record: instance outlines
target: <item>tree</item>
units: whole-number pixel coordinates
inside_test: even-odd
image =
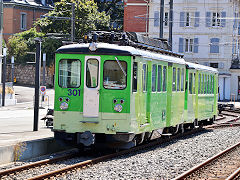
[[[44,35],[44,34],[37,32],[35,28],[32,28],[32,29],[19,33],[16,34],[10,37],[7,45],[8,49],[8,52],[9,56],[13,56],[17,59],[15,60],[21,63],[22,62],[27,61],[26,56],[27,58],[27,52],[34,52],[35,50],[35,45],[34,38],[37,37],[43,37]]]
[[[106,11],[104,12],[108,15],[110,15],[111,22],[110,24],[111,30],[123,30],[123,23],[124,9],[124,5],[122,0],[95,0],[98,6],[98,10],[101,12]]]
[[[46,36],[42,33],[37,32],[36,28],[30,28],[32,29],[19,33],[15,34],[15,35],[10,37],[7,45],[8,49],[8,53],[10,57],[14,56],[16,60],[16,62],[21,63],[25,63],[32,60],[29,59],[35,60],[34,59],[34,55],[30,54],[27,53],[30,52],[36,52],[36,47],[35,40],[33,40],[37,37],[41,37],[43,39],[42,46],[42,52],[47,54],[47,65],[51,65],[53,63],[54,59],[54,54],[57,48],[58,48],[62,45],[62,41],[63,40],[50,37],[44,37]]]
[[[109,26],[110,16],[106,15],[104,11],[99,13],[97,5],[93,0],[61,0],[60,2],[56,2],[55,5],[54,10],[46,14],[48,16],[52,17],[52,18],[47,17],[43,18],[38,21],[37,21],[36,25],[40,26],[41,31],[46,34],[48,33],[52,33],[71,34],[71,20],[63,19],[57,19],[53,17],[66,17],[72,18],[72,14],[71,7],[72,7],[71,3],[75,3],[75,38],[78,39],[82,38],[84,34],[85,34],[90,31],[95,30],[108,30]]]

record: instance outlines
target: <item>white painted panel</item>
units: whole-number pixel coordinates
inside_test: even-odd
[[[225,78],[225,99],[231,100],[230,99],[230,91],[231,93],[230,88],[231,88],[230,83],[230,76],[229,78]]]
[[[83,116],[86,117],[98,117],[99,115],[99,96],[100,78],[100,57],[98,56],[86,56],[85,59],[84,77],[84,93],[83,104]],[[87,60],[89,60],[90,59],[94,59],[98,60],[98,69],[95,70],[93,66],[92,69],[93,73],[97,73],[97,70],[98,70],[98,74],[97,87],[93,88],[88,88],[86,85],[86,80]]]
[[[224,97],[223,92],[223,88],[224,82],[222,81],[224,81],[223,77],[219,77],[219,82],[218,80],[219,84],[219,97],[220,95],[219,99],[222,100],[223,100]]]

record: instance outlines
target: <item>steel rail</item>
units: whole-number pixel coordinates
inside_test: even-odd
[[[9,169],[1,171],[0,172],[0,177],[15,173],[21,171],[32,168],[39,166],[45,165],[46,164],[50,164],[60,161],[72,158],[77,156],[78,154],[76,153],[72,153],[74,154],[71,154],[55,158],[44,160],[40,161],[25,165]]]
[[[238,177],[239,175],[240,177],[240,168],[239,168],[234,172],[227,178],[225,179],[228,180],[232,180]]]
[[[84,167],[90,166],[94,164],[114,158],[125,154],[129,154],[131,152],[139,151],[139,150],[147,148],[160,144],[168,142],[174,139],[176,139],[185,136],[190,135],[194,133],[199,132],[203,130],[205,130],[201,128],[197,128],[199,129],[194,129],[191,131],[186,132],[182,134],[178,134],[174,136],[167,138],[162,139],[153,141],[147,144],[144,144],[130,149],[107,155],[90,160],[85,161],[72,165],[69,166],[55,171],[52,171],[48,173],[33,177],[27,180],[45,179],[48,178],[62,174],[66,173],[75,169],[80,169]]]
[[[173,179],[176,180],[182,180],[186,178],[192,174],[193,174],[202,168],[209,164],[215,160],[219,158],[223,155],[228,153],[232,151],[230,150],[232,150],[240,146],[240,142],[236,144],[223,151],[212,157],[208,159],[204,162],[194,167],[182,174],[175,178]]]

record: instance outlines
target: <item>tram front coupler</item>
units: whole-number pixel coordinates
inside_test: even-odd
[[[89,146],[95,143],[95,134],[93,134],[89,131],[86,131],[82,133],[77,133],[77,144],[83,144],[85,146]]]

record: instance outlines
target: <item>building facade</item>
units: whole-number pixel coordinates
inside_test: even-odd
[[[182,53],[187,61],[193,62],[217,68],[219,72],[219,100],[228,100],[232,98],[240,99],[239,92],[240,94],[239,87],[240,73],[239,68],[232,68],[232,63],[233,61],[237,62],[239,57],[239,37],[240,33],[239,22],[239,1],[233,0],[210,0],[206,1],[198,0],[180,0],[174,1],[173,12],[173,51]],[[152,0],[148,4],[149,8],[148,15],[147,14],[149,24],[148,35],[152,37],[158,38],[160,29],[159,27],[160,21],[160,0]],[[165,0],[164,11],[164,38],[169,38],[169,0]],[[146,8],[147,4],[145,4]]]
[[[47,0],[3,0],[4,4],[3,5],[4,9],[3,14],[3,37],[6,42],[10,36],[16,33],[22,32],[27,30],[33,27],[33,25],[40,16],[45,14],[51,10],[53,9],[53,1]]]

